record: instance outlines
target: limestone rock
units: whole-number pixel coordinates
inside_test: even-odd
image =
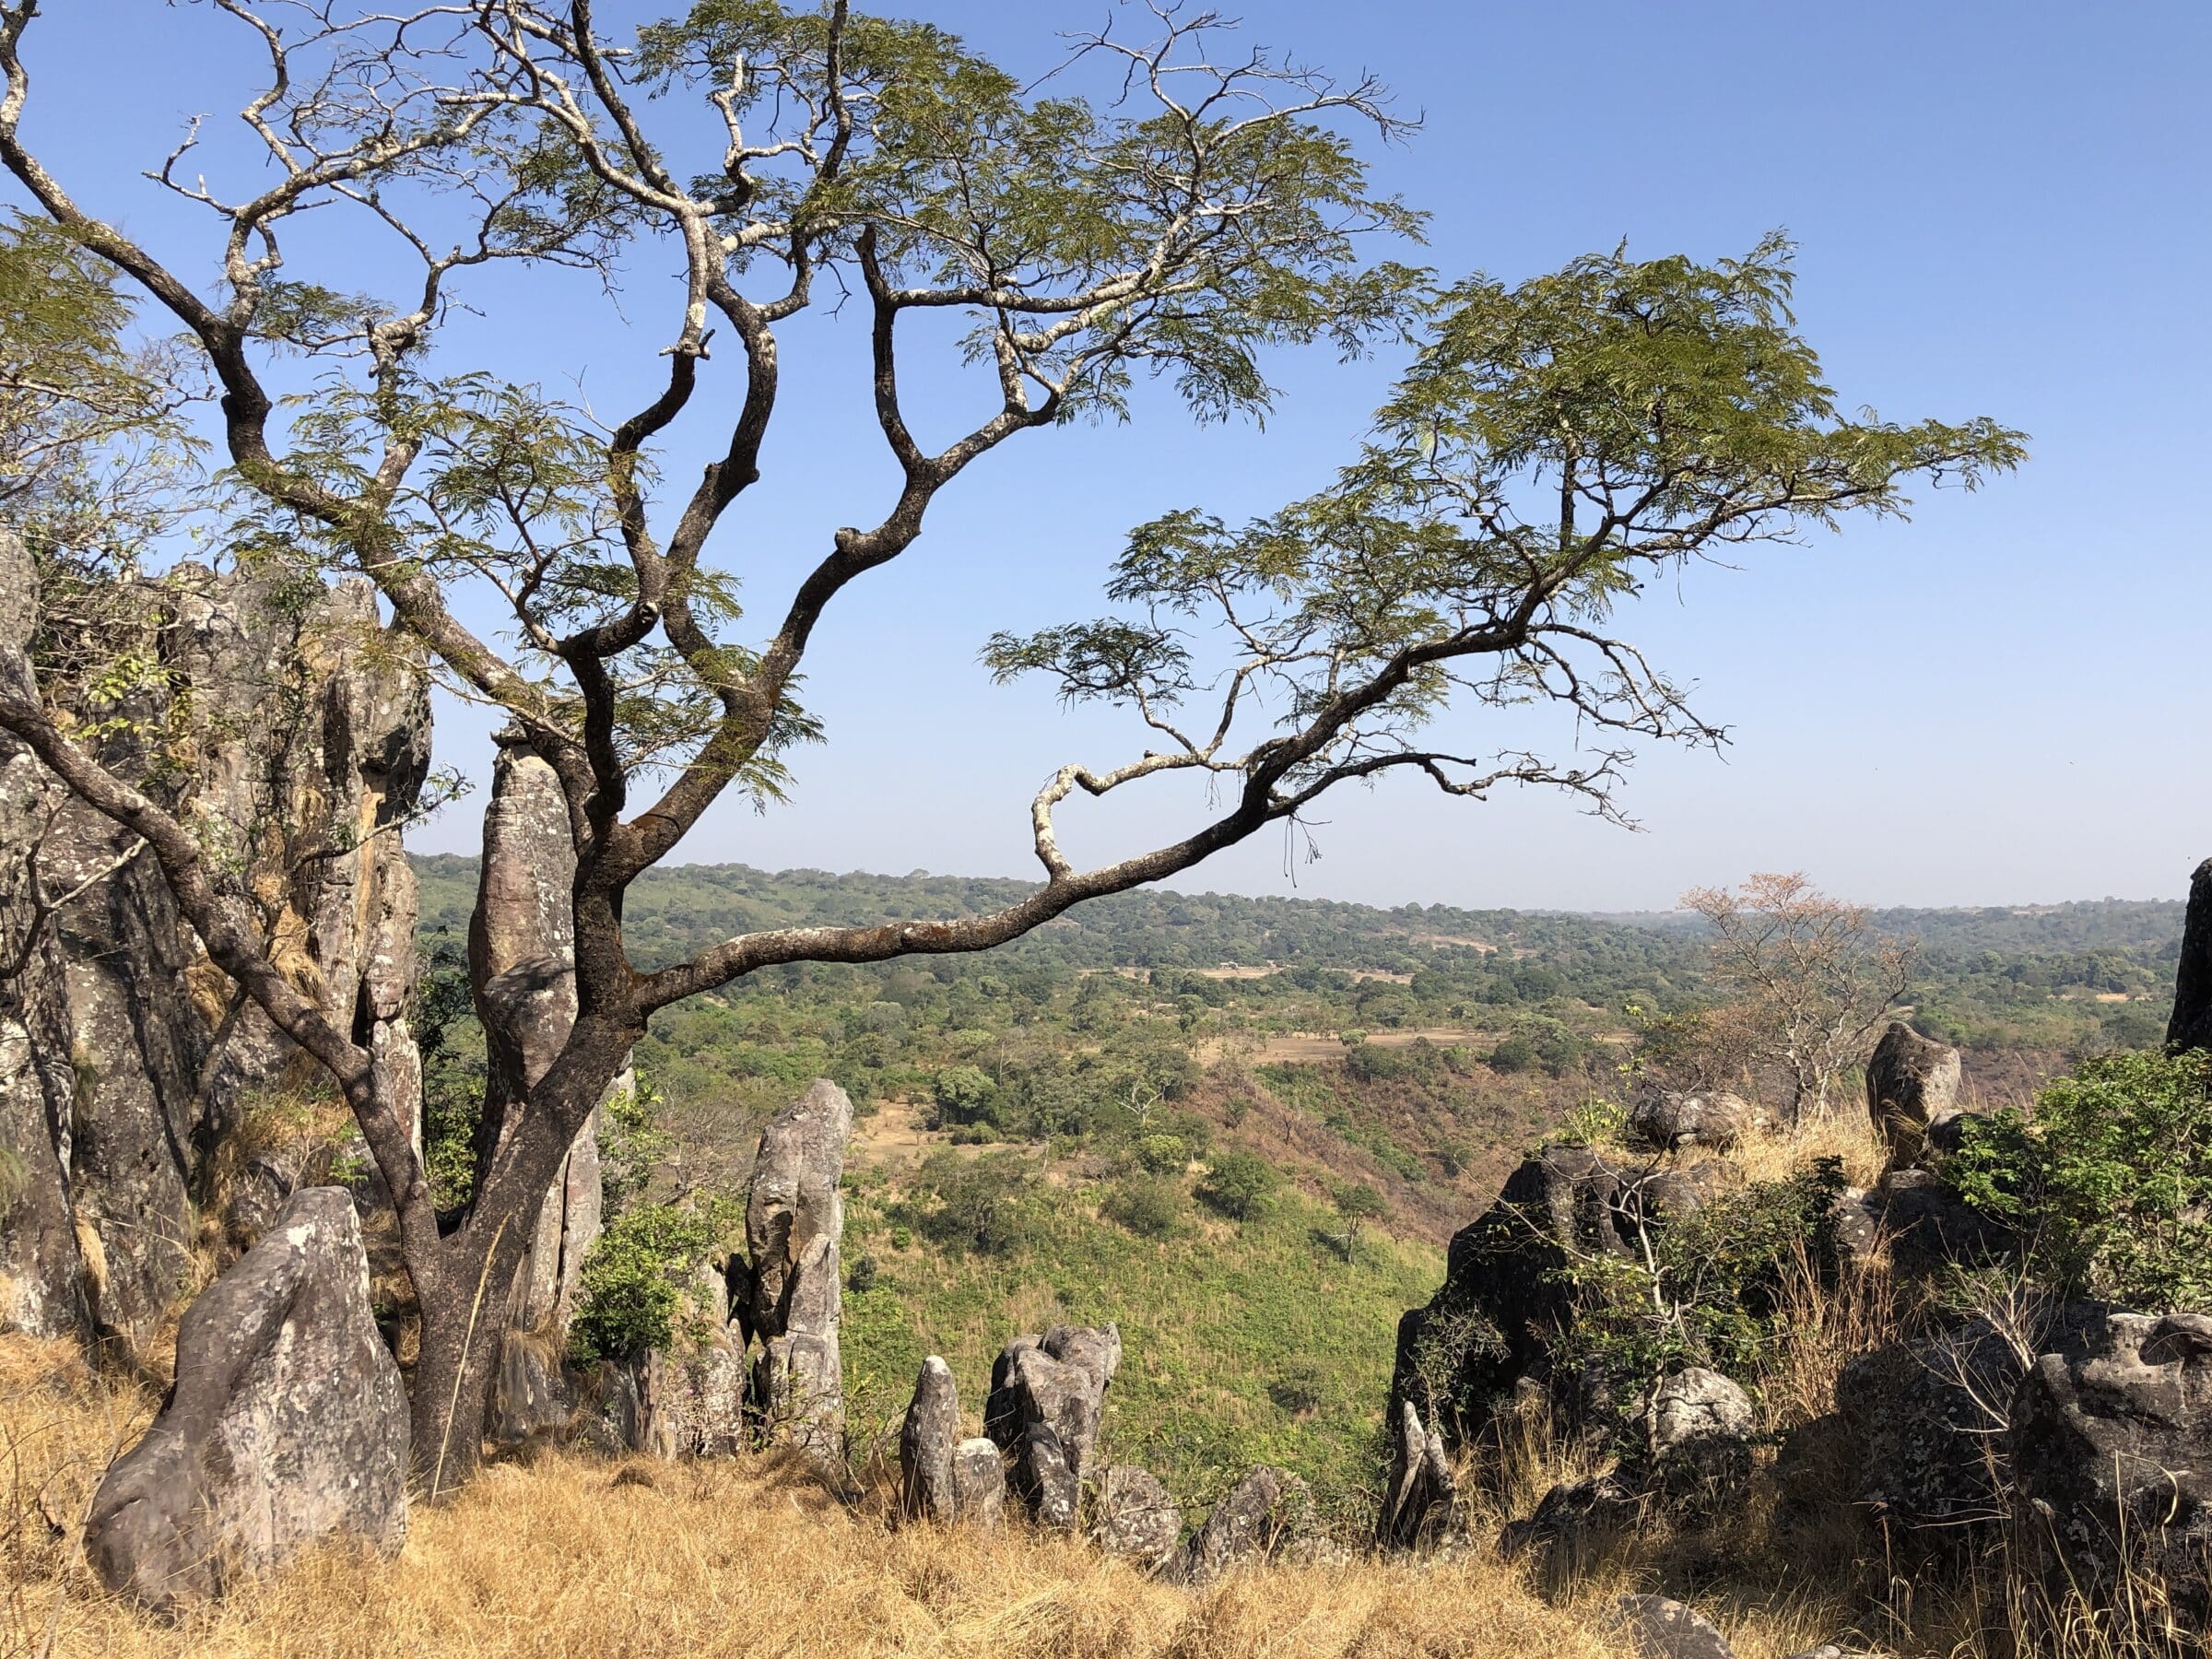
[[[771,1119],[759,1144],[746,1219],[752,1277],[751,1328],[764,1347],[755,1369],[754,1406],[770,1432],[826,1458],[835,1454],[841,1431],[842,1378],[839,1337],[841,1284],[840,1253],[844,1207],[840,1184],[853,1109],[844,1090],[826,1079],[816,1079],[800,1098]]]
[[[1757,1113],[1749,1102],[1726,1091],[1690,1092],[1652,1088],[1641,1094],[1631,1108],[1627,1125],[1631,1135],[1644,1146],[1663,1153],[1697,1146],[1724,1151],[1735,1146],[1752,1129]]]
[[[1921,1156],[1929,1123],[1954,1109],[1963,1070],[1959,1050],[1920,1036],[1902,1022],[1891,1021],[1876,1048],[1865,1070],[1868,1108],[1872,1124],[1888,1147],[1893,1163],[1908,1166]]]
[[[2182,948],[2176,976],[2174,1001],[2167,1034],[2168,1043],[2181,1049],[2212,1048],[2212,859],[2207,859],[2194,873],[2185,913]]]
[[[1378,1540],[1387,1547],[1412,1548],[1433,1533],[1448,1530],[1453,1524],[1454,1481],[1441,1436],[1425,1423],[1412,1401],[1399,1402],[1392,1474],[1385,1490],[1378,1525]]]
[[[1090,1528],[1091,1535],[1105,1553],[1134,1559],[1153,1570],[1172,1558],[1181,1539],[1182,1512],[1162,1482],[1149,1472],[1131,1465],[1110,1466],[1099,1481]]]
[[[959,1523],[994,1531],[1002,1524],[1006,1483],[1003,1455],[995,1443],[985,1437],[964,1440],[953,1449],[950,1469],[954,1517]]]
[[[957,1506],[953,1480],[953,1456],[959,1439],[959,1414],[955,1380],[944,1359],[932,1354],[924,1360],[902,1426],[900,1438],[901,1513],[945,1524],[954,1520]]]
[[[1049,1423],[1039,1421],[1027,1424],[1015,1458],[1016,1488],[1040,1525],[1065,1530],[1076,1525],[1081,1493],[1081,1479],[1069,1448]]]
[[[2120,1592],[2125,1569],[2144,1566],[2164,1580],[2173,1614],[2183,1630],[2200,1641],[2212,1633],[2212,1316],[2178,1314],[2161,1317],[2098,1310],[2073,1323],[2024,1374],[2013,1400],[2006,1442],[2015,1483],[2018,1529],[2041,1554],[2053,1585],[2075,1584],[2111,1603]]]
[[[347,1534],[393,1553],[406,1537],[408,1414],[400,1377],[370,1317],[366,1260],[353,1202],[342,1189],[314,1187],[295,1194],[275,1228],[194,1302],[178,1334],[177,1380],[171,1399],[143,1440],[112,1466],[97,1491],[86,1535],[87,1555],[108,1587],[159,1610],[221,1594],[234,1574],[264,1572],[321,1538]]]
[[[1734,1652],[1720,1631],[1700,1615],[1680,1602],[1654,1594],[1624,1594],[1618,1598],[1604,1618],[1603,1628],[1622,1644],[1625,1653],[1640,1659],[1735,1659]]]
[[[1170,1573],[1177,1582],[1195,1586],[1209,1583],[1234,1567],[1268,1560],[1312,1526],[1312,1500],[1303,1481],[1283,1470],[1263,1465],[1251,1471],[1222,1499],[1174,1559]]]

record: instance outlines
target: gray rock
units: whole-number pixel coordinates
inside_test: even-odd
[[[771,1119],[759,1144],[746,1220],[752,1277],[751,1328],[763,1346],[755,1368],[754,1406],[769,1433],[827,1459],[837,1454],[842,1422],[842,1380],[839,1329],[842,1288],[839,1256],[844,1208],[840,1185],[853,1110],[847,1093],[828,1079],[815,1079],[800,1098]]]
[[[942,1358],[932,1354],[924,1360],[902,1426],[900,1439],[901,1514],[947,1524],[955,1518],[956,1500],[953,1480],[954,1452],[960,1440],[957,1389],[951,1370]]]
[[[2025,1373],[2013,1398],[2006,1441],[2015,1487],[2017,1531],[2039,1556],[2055,1593],[2075,1585],[2109,1606],[2120,1599],[2128,1571],[2141,1569],[2163,1581],[2172,1617],[2198,1641],[2212,1634],[2212,1316],[2182,1314],[2158,1316],[2098,1311],[2073,1323]]]
[[[2016,1236],[2001,1224],[1975,1210],[1938,1174],[1921,1169],[1898,1169],[1885,1173],[1875,1194],[1881,1231],[1888,1241],[1892,1260],[1900,1271],[1917,1277],[1936,1274],[1953,1265],[1979,1266],[1998,1259],[2016,1247]]]
[[[1002,1524],[1006,1484],[1004,1457],[997,1445],[986,1437],[964,1440],[953,1449],[950,1469],[954,1518],[961,1524],[993,1531]]]
[[[2192,877],[2176,978],[2174,1000],[2167,1034],[2168,1044],[2180,1049],[2212,1048],[2212,858],[2198,865]]]
[[[1498,1540],[1499,1554],[1509,1561],[1539,1555],[1553,1578],[1576,1576],[1609,1553],[1618,1540],[1631,1534],[1643,1518],[1645,1499],[1623,1481],[1608,1474],[1553,1487],[1528,1518],[1506,1524]]]
[[[667,1458],[728,1456],[741,1450],[746,1443],[749,1368],[742,1330],[731,1316],[726,1281],[719,1266],[708,1261],[696,1265],[687,1294],[688,1314],[679,1321],[679,1335],[670,1350],[651,1352],[645,1365],[643,1448]]]
[[[1954,1109],[1962,1074],[1960,1056],[1956,1049],[1923,1037],[1900,1021],[1891,1021],[1869,1060],[1865,1071],[1868,1109],[1872,1124],[1888,1147],[1893,1164],[1909,1165],[1921,1157],[1929,1123]]]
[[[1641,1092],[1631,1108],[1627,1125],[1631,1135],[1646,1147],[1664,1152],[1697,1147],[1725,1150],[1739,1143],[1754,1125],[1757,1114],[1752,1105],[1737,1095],[1724,1091],[1681,1091],[1653,1088]]]
[[[1035,1421],[1027,1426],[1016,1457],[1017,1487],[1039,1525],[1065,1530],[1076,1525],[1081,1491],[1081,1480],[1063,1441],[1049,1424]]]
[[[1618,1598],[1604,1617],[1601,1626],[1638,1659],[1735,1659],[1733,1649],[1714,1626],[1685,1604],[1656,1594],[1624,1594]]]
[[[1013,1487],[1041,1522],[1060,1526],[1074,1524],[1074,1493],[1092,1463],[1102,1413],[1104,1394],[1123,1355],[1118,1328],[1112,1324],[1098,1329],[1057,1324],[1040,1336],[1021,1335],[1008,1343],[994,1364],[992,1389],[984,1413],[985,1433],[1014,1456]]]
[[[1378,1523],[1378,1539],[1387,1547],[1412,1548],[1431,1535],[1450,1531],[1454,1525],[1455,1484],[1441,1436],[1423,1422],[1412,1401],[1399,1402],[1392,1473],[1385,1489]]]
[[[1108,1468],[1098,1481],[1089,1534],[1105,1553],[1136,1560],[1150,1570],[1159,1568],[1172,1557],[1181,1540],[1182,1512],[1162,1482],[1147,1470],[1133,1465],[1117,1465]]]
[[[400,1376],[370,1316],[366,1262],[353,1201],[341,1188],[313,1188],[296,1194],[273,1230],[194,1302],[179,1329],[176,1387],[145,1438],[112,1465],[97,1491],[86,1533],[86,1553],[108,1588],[159,1610],[220,1595],[236,1575],[264,1572],[324,1537],[348,1534],[391,1554],[406,1538],[408,1416]]]
[[[1746,1392],[1726,1376],[1705,1368],[1689,1367],[1664,1378],[1644,1401],[1641,1415],[1651,1467],[1656,1484],[1678,1500],[1722,1500],[1737,1490],[1749,1477],[1757,1415]]]
[[[1178,1582],[1194,1586],[1206,1584],[1235,1567],[1268,1560],[1312,1529],[1312,1499],[1303,1480],[1283,1470],[1264,1465],[1251,1471],[1217,1506],[1173,1559],[1169,1574]]]

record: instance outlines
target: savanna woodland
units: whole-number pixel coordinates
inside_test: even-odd
[[[1372,171],[1419,126],[1373,78],[1333,78],[1190,6],[1125,6],[1027,82],[929,23],[776,0],[711,0],[642,27],[572,4],[214,0],[189,12],[246,100],[121,171],[41,142],[42,57],[90,8],[0,0],[0,1449],[11,1470],[0,1652],[1494,1653],[2203,1653],[2211,1535],[2211,875],[2181,902],[1873,912],[1774,874],[1634,918],[1182,896],[1154,886],[1392,776],[1505,813],[1516,790],[1562,791],[1609,821],[1640,746],[1724,744],[1725,727],[1635,641],[1648,588],[2018,467],[2027,441],[1996,419],[1847,413],[1791,311],[1794,247],[1778,232],[1726,257],[1614,248],[1518,282],[1421,264],[1426,218]],[[1302,359],[1381,358],[1395,374],[1357,447],[1248,521],[1194,503],[1124,526],[1097,615],[1029,633],[971,595],[982,665],[1006,692],[1119,711],[1125,748],[1068,757],[1011,816],[1035,855],[1030,880],[844,877],[689,863],[718,805],[775,810],[841,748],[807,702],[810,643],[894,560],[959,567],[928,535],[938,498],[1124,420],[1259,421]],[[775,592],[748,510],[785,406],[842,411],[830,441],[856,484],[818,509],[802,578]],[[1065,815],[1182,780],[1206,804],[1140,852],[1088,865],[1062,847]],[[485,777],[433,750],[431,694],[498,728]],[[481,796],[481,854],[409,856],[408,830]],[[651,394],[611,409],[584,395],[587,371],[631,353]],[[809,312],[866,340],[845,359],[779,349]],[[957,787],[981,730],[944,733],[939,766]],[[530,332],[549,294],[596,322]]]

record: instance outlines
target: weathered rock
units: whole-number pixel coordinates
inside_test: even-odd
[[[798,1099],[770,1120],[759,1143],[746,1220],[752,1275],[751,1328],[764,1347],[755,1368],[754,1406],[767,1432],[826,1458],[836,1454],[842,1424],[842,1378],[839,1335],[841,1291],[840,1251],[844,1209],[840,1185],[853,1110],[847,1093],[830,1080],[817,1078]]]
[[[398,1370],[378,1336],[369,1308],[366,1259],[352,1199],[341,1189],[313,1188],[296,1194],[273,1230],[192,1304],[179,1331],[176,1387],[145,1438],[112,1466],[96,1495],[86,1534],[87,1555],[108,1587],[158,1609],[221,1594],[234,1575],[265,1571],[319,1539],[340,1534],[359,1536],[389,1554],[405,1538],[408,1416]]]
[[[727,1456],[740,1451],[746,1442],[748,1370],[742,1331],[731,1316],[727,1283],[717,1263],[699,1263],[686,1294],[688,1307],[671,1348],[649,1353],[643,1370],[641,1448],[666,1458]]]
[[[2024,1374],[2013,1397],[2007,1435],[2019,1533],[2041,1553],[2055,1591],[2073,1585],[2111,1606],[2130,1570],[2146,1569],[2164,1583],[2172,1615],[2197,1640],[2212,1634],[2212,1316],[2177,1314],[2163,1317],[2097,1311],[2074,1322]]]
[[[1851,1465],[1858,1473],[1857,1499],[1899,1546],[1934,1553],[1971,1545],[1976,1532],[1997,1522],[2006,1471],[2006,1434],[2016,1390],[2028,1364],[2025,1355],[2095,1316],[2090,1309],[2053,1307],[2027,1308],[2024,1329],[2001,1330],[1986,1317],[1919,1342],[1895,1344],[1852,1360],[1838,1374],[1835,1398],[1853,1448]]]
[[[1738,1144],[1754,1125],[1756,1112],[1750,1103],[1735,1094],[1723,1091],[1689,1092],[1653,1088],[1642,1092],[1631,1107],[1627,1126],[1631,1135],[1645,1147],[1664,1152],[1697,1147],[1725,1150]]]
[[[1656,1594],[1622,1594],[1613,1603],[1602,1620],[1602,1628],[1621,1644],[1625,1653],[1638,1659],[1735,1659],[1734,1651],[1714,1625],[1682,1603]]]
[[[1497,1543],[1500,1555],[1510,1561],[1540,1553],[1549,1572],[1556,1577],[1574,1577],[1610,1552],[1617,1541],[1631,1534],[1643,1517],[1644,1499],[1626,1483],[1608,1474],[1553,1487],[1528,1518],[1506,1524]]]
[[[1444,1532],[1454,1526],[1455,1485],[1441,1436],[1423,1422],[1412,1401],[1399,1401],[1392,1474],[1385,1488],[1378,1522],[1378,1538],[1386,1547],[1413,1548],[1432,1534]]]
[[[1100,1329],[1057,1324],[1040,1336],[1018,1335],[1003,1349],[994,1368],[993,1385],[984,1414],[985,1433],[1014,1456],[1013,1488],[1046,1524],[1073,1524],[1075,1493],[1092,1462],[1106,1391],[1122,1356],[1118,1327],[1111,1324]]]
[[[2194,872],[2185,912],[2182,947],[2177,970],[2174,1000],[2167,1033],[2168,1043],[2180,1049],[2212,1048],[2212,859],[2207,859]]]
[[[1174,1559],[1169,1572],[1177,1582],[1192,1585],[1206,1584],[1234,1567],[1268,1560],[1312,1527],[1312,1498],[1302,1479],[1283,1470],[1263,1465],[1253,1470],[1219,1502]]]
[[[1089,1534],[1105,1553],[1133,1559],[1156,1570],[1172,1557],[1181,1540],[1182,1512],[1162,1482],[1149,1472],[1131,1465],[1109,1467],[1098,1482]]]
[[[957,1389],[950,1368],[941,1357],[931,1355],[923,1361],[900,1434],[901,1512],[903,1515],[947,1524],[955,1518],[956,1500],[953,1480],[953,1457],[960,1437]]]
[[[1893,1170],[1883,1176],[1875,1194],[1881,1231],[1888,1242],[1891,1258],[1899,1270],[1912,1276],[1929,1276],[1954,1265],[1972,1266],[1984,1265],[2006,1253],[2018,1241],[2009,1230],[1973,1208],[1936,1173],[1918,1169]]]
[[[1735,1490],[1749,1477],[1756,1417],[1748,1395],[1728,1377],[1705,1368],[1688,1367],[1665,1377],[1646,1398],[1641,1414],[1652,1474],[1661,1487],[1679,1498],[1697,1495],[1714,1500]]]
[[[1868,1062],[1865,1072],[1868,1109],[1873,1126],[1889,1147],[1892,1163],[1908,1166],[1921,1156],[1929,1123],[1954,1108],[1963,1069],[1958,1050],[1924,1037],[1901,1022],[1890,1022]]]
[[[1015,1488],[1028,1505],[1034,1520],[1041,1526],[1059,1529],[1072,1528],[1077,1523],[1082,1485],[1069,1449],[1050,1424],[1034,1421],[1026,1427],[1015,1458]]]
[[[959,1523],[993,1531],[1002,1524],[1006,1483],[1004,1458],[997,1445],[987,1438],[973,1438],[960,1441],[953,1450],[949,1469],[954,1517]]]

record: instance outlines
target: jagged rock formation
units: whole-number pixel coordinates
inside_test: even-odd
[[[1393,1466],[1378,1519],[1378,1539],[1385,1547],[1410,1548],[1419,1545],[1431,1531],[1448,1528],[1452,1524],[1455,1485],[1442,1436],[1425,1423],[1412,1400],[1400,1400],[1394,1426]]]
[[[931,1355],[923,1361],[900,1434],[901,1515],[946,1524],[955,1519],[957,1506],[953,1477],[954,1454],[959,1441],[959,1415],[956,1384],[950,1368],[940,1356]]]
[[[846,1092],[827,1079],[816,1079],[802,1096],[771,1120],[761,1137],[746,1218],[752,1286],[750,1328],[762,1346],[754,1372],[753,1406],[767,1431],[825,1458],[836,1454],[842,1421],[842,1376],[839,1335],[841,1288],[840,1251],[844,1209],[840,1184],[853,1109]]]
[[[1304,1482],[1282,1469],[1264,1466],[1252,1470],[1217,1505],[1171,1563],[1167,1573],[1173,1581],[1195,1587],[1206,1584],[1233,1568],[1269,1559],[1312,1527],[1312,1502]]]
[[[1133,1465],[1110,1466],[1099,1479],[1089,1534],[1103,1552],[1137,1561],[1147,1569],[1159,1569],[1173,1556],[1181,1540],[1182,1511],[1163,1483],[1147,1470]]]
[[[2085,1310],[2023,1375],[2013,1399],[2006,1436],[2019,1533],[2042,1551],[2053,1588],[2076,1585],[2110,1604],[2123,1596],[2127,1571],[2147,1569],[2163,1582],[2179,1628],[2197,1640],[2212,1635],[2212,1316],[2158,1316]]]
[[[1922,1154],[1931,1124],[1955,1109],[1963,1070],[1959,1050],[1921,1036],[1900,1022],[1891,1021],[1876,1048],[1865,1070],[1868,1110],[1872,1124],[1889,1147],[1892,1164],[1910,1165]]]
[[[2194,873],[2185,913],[2183,936],[2176,979],[2174,1001],[2166,1041],[2178,1048],[2212,1048],[2212,859],[2206,859]]]
[[[1111,1324],[1101,1329],[1058,1325],[1041,1335],[1019,1335],[1006,1345],[995,1362],[984,1414],[985,1434],[1013,1457],[1012,1486],[1041,1524],[1063,1527],[1075,1524],[1081,1483],[1096,1445],[1105,1392],[1123,1357],[1118,1328]]]
[[[222,1257],[249,1242],[252,1227],[222,1227],[235,1171],[218,1156],[242,1125],[313,1071],[205,957],[135,838],[76,801],[14,744],[0,743],[0,1142],[39,1195],[0,1216],[1,1318],[33,1330],[94,1327],[128,1352],[142,1351],[194,1270],[195,1243]],[[417,806],[429,769],[429,715],[423,677],[381,629],[372,589],[357,580],[302,597],[278,575],[212,573],[191,564],[137,588],[120,644],[158,668],[124,695],[78,711],[102,724],[101,759],[170,805],[242,875],[281,971],[403,1075],[417,1065],[406,1012],[414,977],[415,886],[395,830]],[[260,1222],[309,1170],[274,1159],[252,1174]],[[19,549],[9,549],[8,591],[31,592]],[[9,607],[15,644],[29,637],[29,604]],[[203,1215],[217,1218],[211,1235],[194,1236]]]
[[[996,1444],[987,1438],[978,1437],[960,1441],[954,1449],[949,1468],[954,1518],[960,1523],[985,1530],[994,1530],[1002,1524],[1006,1484],[1004,1459]]]
[[[353,1200],[343,1188],[311,1188],[294,1194],[270,1231],[191,1305],[179,1334],[175,1389],[146,1437],[112,1466],[97,1491],[86,1532],[86,1553],[107,1586],[158,1609],[219,1595],[233,1575],[264,1572],[322,1538],[344,1533],[394,1553],[406,1537],[408,1415],[398,1370],[377,1333],[369,1306],[367,1265]]]
[[[564,794],[551,767],[512,732],[500,733],[489,803],[486,810],[478,891],[468,936],[471,971],[486,1039],[488,1069],[478,1150],[488,1159],[511,1132],[530,1091],[555,1060],[576,1018],[571,891],[575,864]],[[566,1425],[576,1400],[562,1364],[584,1255],[602,1229],[602,1186],[598,1147],[599,1114],[595,1112],[573,1142],[539,1212],[536,1232],[509,1290],[501,1354],[488,1412],[488,1431],[494,1441],[510,1444]],[[634,1087],[626,1075],[612,1087],[618,1091]]]

